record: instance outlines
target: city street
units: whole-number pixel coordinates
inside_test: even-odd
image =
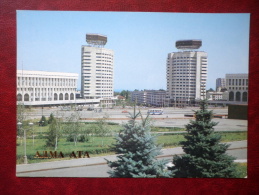
[[[194,120],[194,117],[185,117],[185,115],[190,115],[194,114],[194,110],[198,110],[200,107],[189,107],[185,108],[163,108],[164,112],[162,115],[151,115],[152,123],[154,126],[169,127],[183,127],[188,124],[191,119]],[[114,109],[102,109],[102,112],[88,111],[87,110],[88,107],[86,106],[83,111],[78,111],[80,114],[81,121],[88,121],[86,122],[94,121],[99,118],[108,117],[108,121],[118,123],[126,123],[129,119],[129,113],[123,113],[124,110],[128,112],[133,113],[133,108],[118,109],[120,108]],[[214,118],[213,121],[218,122],[218,125],[214,127],[216,131],[247,131],[247,120],[243,120],[220,118]],[[72,114],[75,111],[62,111],[58,108],[35,108],[30,112],[28,114],[31,119],[35,118],[40,119],[42,114],[48,118],[52,112],[55,116],[59,115],[65,118]],[[213,107],[208,109],[213,111],[213,113],[219,115],[228,115],[228,108],[215,108]],[[142,112],[143,116],[147,115],[148,108],[140,108],[141,113]],[[140,117],[137,119],[140,120]]]
[[[40,163],[24,165],[16,165],[17,176],[20,177],[109,177],[107,171],[111,169],[108,167],[104,158],[112,161],[116,160],[116,155],[109,155],[111,156],[106,156],[80,159],[60,161],[52,162]],[[230,146],[227,152],[230,155],[234,156],[238,160],[242,162],[246,162],[247,158],[247,141],[238,141],[236,142],[230,142]],[[184,154],[181,146],[176,148],[162,149],[162,154],[157,159],[168,159],[171,161],[174,155]]]

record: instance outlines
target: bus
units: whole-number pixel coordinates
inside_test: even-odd
[[[154,115],[162,115],[163,114],[163,110],[161,109],[149,109],[147,113],[147,114]]]

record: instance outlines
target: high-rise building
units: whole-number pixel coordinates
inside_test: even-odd
[[[110,49],[104,48],[104,46],[107,42],[107,37],[103,35],[95,34],[86,34],[86,41],[89,45],[83,45],[81,48],[81,96],[85,99],[108,99],[113,97],[113,93],[114,89],[113,84],[114,79],[113,74],[113,60],[114,52]]]
[[[167,97],[169,106],[180,106],[192,104],[196,101],[206,98],[206,92],[207,70],[208,63],[207,60],[207,53],[202,51],[197,51],[202,45],[202,40],[181,40],[176,42],[176,48],[181,51],[169,53],[167,59]]]
[[[221,87],[221,89],[226,88],[226,79],[224,78],[217,78],[216,81],[216,90],[217,92],[219,88],[220,89]]]

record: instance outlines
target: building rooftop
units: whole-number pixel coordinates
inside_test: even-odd
[[[91,45],[100,46],[104,46],[107,42],[107,36],[99,34],[86,34],[86,42]]]
[[[199,49],[202,45],[202,41],[200,40],[193,39],[191,40],[180,40],[176,41],[176,45],[175,45],[177,49],[184,49],[182,50],[191,49]]]

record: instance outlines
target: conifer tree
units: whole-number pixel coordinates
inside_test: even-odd
[[[54,118],[53,112],[52,114],[51,112],[48,122],[48,124],[51,124],[53,122]]]
[[[45,116],[43,115],[41,118],[40,123],[39,121],[40,126],[47,126],[48,124],[48,122]]]
[[[196,120],[194,121],[190,121],[190,123],[186,125],[187,133],[185,136],[186,141],[182,141],[183,149],[185,153],[183,156],[178,156],[174,157],[173,162],[175,166],[168,169],[175,171],[175,177],[200,178],[209,178],[222,177],[226,178],[235,177],[235,164],[233,163],[234,157],[226,155],[226,151],[230,145],[224,143],[220,143],[221,135],[214,132],[214,128],[212,128],[218,124],[212,121],[212,117],[213,115],[212,111],[207,110],[207,104],[206,100],[202,100],[200,104],[200,110],[195,112]]]
[[[117,158],[119,160],[112,162],[107,160],[109,167],[113,169],[109,171],[110,177],[135,178],[145,178],[166,177],[170,177],[171,172],[165,169],[165,164],[168,162],[163,160],[161,161],[156,160],[155,157],[160,154],[160,147],[156,146],[155,141],[155,137],[151,135],[150,130],[149,120],[148,116],[144,119],[140,112],[136,114],[135,107],[134,108],[134,113],[130,115],[131,120],[127,123],[116,138],[116,142],[113,148],[118,155]],[[142,118],[142,123],[137,123],[135,119],[140,115]]]

